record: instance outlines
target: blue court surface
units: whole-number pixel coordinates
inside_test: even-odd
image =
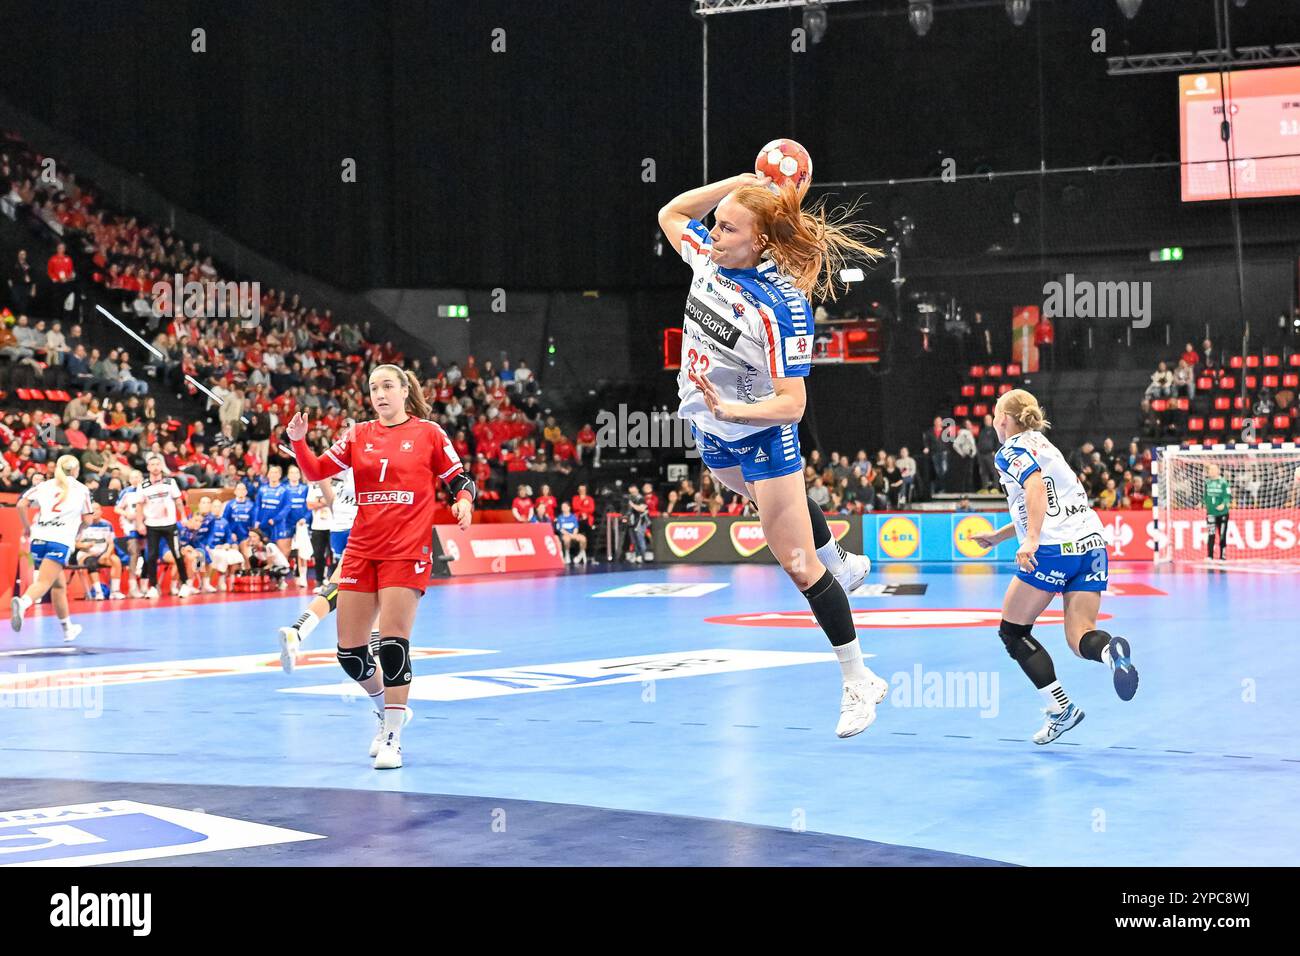
[[[1009,569],[987,565],[891,565],[875,569],[853,603],[868,664],[892,685],[877,722],[858,738],[836,739],[840,672],[803,599],[774,566],[703,566],[462,581],[429,588],[413,635],[415,719],[403,734],[404,769],[375,772],[366,753],[375,726],[368,703],[355,697],[333,658],[334,622],[318,627],[295,674],[280,672],[275,627],[292,622],[309,597],[196,598],[185,604],[75,602],[74,617],[86,627],[70,652],[48,610],[0,643],[0,864],[153,862],[186,865],[456,864],[1256,865],[1300,863],[1300,744],[1289,708],[1300,695],[1295,576],[1196,569],[1166,572],[1116,563],[1102,627],[1130,638],[1142,683],[1132,703],[1117,700],[1107,668],[1071,656],[1058,623],[1035,628],[1087,719],[1054,744],[1039,748],[1028,739],[1041,722],[1040,699],[995,635]]]

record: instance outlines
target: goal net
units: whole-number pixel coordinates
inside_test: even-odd
[[[1279,445],[1243,445],[1208,448],[1169,447],[1158,450],[1156,462],[1156,526],[1157,562],[1205,563],[1208,558],[1207,484],[1216,472],[1230,490],[1226,558],[1227,563],[1255,569],[1300,570],[1300,446],[1290,443]],[[1221,496],[1223,487],[1220,482],[1211,488],[1211,499]],[[1220,550],[1216,541],[1214,556],[1217,560]]]

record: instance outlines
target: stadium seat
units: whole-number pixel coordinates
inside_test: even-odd
[[[1235,369],[1240,369],[1242,366],[1242,357],[1238,355],[1232,355],[1229,360],[1229,367]]]
[[[980,418],[990,412],[990,406],[986,404],[976,404],[973,409],[973,415]]]
[[[1153,399],[1151,403],[1152,409],[1157,412],[1165,412],[1168,408],[1168,400],[1161,398]]]
[[[1291,373],[1287,373],[1282,376],[1283,387],[1290,388],[1296,388],[1300,387],[1300,374]]]
[[[973,398],[976,394],[976,386],[972,384],[961,385],[960,393],[963,398]]]
[[[983,378],[985,374],[985,368],[982,366],[972,366],[969,371],[970,378]]]
[[[1253,419],[1255,429],[1260,432],[1268,428],[1269,424],[1269,420],[1267,416],[1258,416]]]
[[[1238,431],[1243,427],[1245,419],[1240,416],[1233,416],[1230,422],[1230,426],[1234,431]]]
[[[1291,427],[1291,420],[1290,416],[1283,414],[1278,414],[1273,417],[1273,426],[1275,431],[1282,432],[1286,432]]]
[[[1218,396],[1214,398],[1213,406],[1216,411],[1225,411],[1230,409],[1233,400],[1228,396]]]
[[[1209,428],[1213,431],[1223,431],[1225,424],[1225,418],[1217,416],[1209,418]]]
[[[1190,401],[1186,398],[1178,398],[1174,400],[1174,407],[1180,411],[1188,411],[1190,407]]]
[[[1189,417],[1187,427],[1190,432],[1200,432],[1204,430],[1205,426],[1205,420],[1199,416]]]
[[[18,388],[15,393],[18,398],[23,401],[29,401],[31,398],[30,390],[26,388]]]
[[[1254,375],[1246,375],[1244,379],[1245,387],[1248,391],[1252,391],[1256,389],[1258,384],[1258,378]]]
[[[996,388],[994,384],[985,384],[980,387],[980,393],[981,397],[993,397],[996,393]]]
[[[1232,391],[1236,389],[1237,385],[1237,380],[1235,376],[1227,375],[1222,375],[1219,379],[1219,388],[1224,391]]]
[[[1281,357],[1276,354],[1265,354],[1263,357],[1263,366],[1267,368],[1275,368],[1280,366],[1281,362]]]
[[[1233,397],[1232,402],[1232,406],[1236,411],[1244,410],[1247,404],[1245,399],[1242,396],[1238,395]]]
[[[968,417],[970,413],[969,405],[959,405],[953,407],[953,418],[961,418]]]
[[[1262,377],[1263,387],[1275,389],[1279,386],[1279,376],[1275,374],[1267,374]]]
[[[1260,356],[1252,354],[1247,356],[1246,357],[1246,368],[1258,368],[1260,365]]]
[[[1013,389],[1013,385],[1011,383],[1003,382],[998,387],[997,391],[999,396]]]
[[[1022,368],[1020,364],[1016,363],[1011,363],[1006,366],[1006,375],[1009,377],[1019,377],[1022,373]]]
[[[1288,363],[1291,367],[1300,367],[1300,352],[1294,352],[1289,356]]]
[[[999,365],[992,365],[987,368],[987,373],[988,377],[999,378],[1003,375],[1003,366]]]
[[[1201,376],[1196,381],[1196,386],[1199,391],[1207,391],[1211,389],[1213,385],[1213,379],[1208,376]]]

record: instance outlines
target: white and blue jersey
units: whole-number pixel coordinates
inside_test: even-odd
[[[135,520],[140,514],[139,509],[142,505],[144,500],[141,486],[129,486],[120,491],[115,507],[115,511],[119,518],[124,533],[122,537],[137,538],[141,536],[135,526]]]
[[[1059,451],[1039,431],[1027,430],[1007,439],[996,454],[995,461],[1008,503],[1018,539],[1023,541],[1027,533],[1028,519],[1024,482],[1036,473],[1041,476],[1046,492],[1047,504],[1036,553],[1037,567],[1031,573],[1019,569],[1017,577],[1036,588],[1057,593],[1069,591],[1105,591],[1108,578],[1108,555],[1101,521],[1091,507],[1085,490]]]
[[[249,532],[253,525],[257,507],[254,501],[248,497],[242,500],[232,499],[227,502],[224,512],[225,518],[230,524],[236,544],[242,542],[248,538]]]
[[[340,559],[346,546],[358,510],[353,471],[349,468],[329,478],[334,501],[330,509],[330,537],[331,549],[336,559]]]
[[[65,565],[81,528],[84,515],[92,512],[92,501],[89,490],[77,478],[65,478],[66,487],[61,487],[57,480],[49,480],[23,493],[19,500],[20,507],[30,504],[39,507],[38,516],[31,529],[30,552],[37,565],[45,558]]]
[[[101,518],[81,528],[77,541],[82,544],[82,550],[88,556],[105,557],[114,546],[115,540],[115,532],[111,523],[105,519]]]
[[[776,378],[808,376],[811,367],[813,316],[808,300],[770,259],[755,268],[730,269],[717,266],[711,259],[712,242],[705,226],[692,219],[680,239],[680,253],[694,274],[685,308],[679,386],[679,417],[690,420],[699,432],[731,443],[773,427],[716,420],[688,373],[692,371],[715,386],[723,400],[752,404],[774,397]]]
[[[288,501],[286,509],[285,523],[291,535],[299,521],[309,519],[311,514],[306,504],[311,487],[308,483],[300,482],[294,485],[291,481],[287,485],[288,491]]]
[[[554,523],[557,533],[564,534],[574,534],[578,533],[579,525],[579,520],[577,515],[571,513],[558,515]]]

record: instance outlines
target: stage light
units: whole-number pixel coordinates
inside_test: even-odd
[[[1117,0],[1118,7],[1126,19],[1132,20],[1137,14],[1141,6],[1142,0]]]
[[[824,7],[819,4],[810,4],[804,8],[802,16],[803,28],[807,33],[811,43],[816,44],[820,43],[826,32],[828,20],[827,13]]]
[[[1006,0],[1006,11],[1008,16],[1016,27],[1023,26],[1029,15],[1031,7],[1031,0]]]

